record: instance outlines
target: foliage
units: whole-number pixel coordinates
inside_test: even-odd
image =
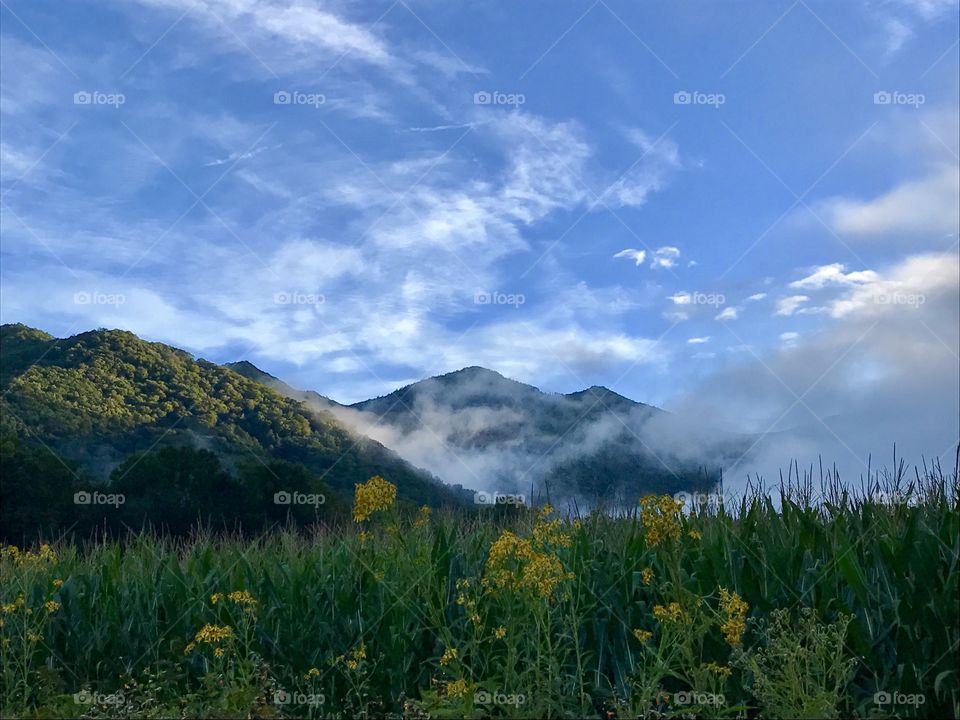
[[[473,517],[390,506],[363,521],[312,533],[272,532],[256,539],[204,532],[184,540],[147,534],[126,539],[2,553],[0,603],[6,621],[29,607],[42,624],[3,623],[0,635],[19,655],[5,657],[0,692],[3,716],[230,717],[700,717],[837,715],[954,717],[960,713],[958,583],[960,576],[960,520],[957,477],[935,471],[913,486],[909,502],[891,503],[832,491],[822,503],[785,493],[777,506],[763,494],[745,499],[737,508],[680,512],[658,498],[628,517],[596,514],[564,519],[543,510]],[[877,705],[877,692],[924,698],[922,705]],[[82,691],[94,700],[83,706],[70,699]]]

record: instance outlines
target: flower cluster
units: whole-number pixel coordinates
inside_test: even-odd
[[[634,629],[633,634],[636,639],[642,643],[646,642],[651,638],[653,634],[652,632],[639,629]]]
[[[641,576],[642,580],[645,585],[649,585],[655,576],[653,569],[649,567],[645,567],[641,572]]]
[[[655,547],[667,541],[677,539],[682,531],[678,516],[684,504],[668,495],[658,496],[647,495],[640,499],[640,515],[645,531],[645,537],[648,546]]]
[[[446,665],[451,663],[455,661],[458,657],[458,651],[454,648],[446,648],[443,654],[440,659],[440,665]]]
[[[739,645],[746,628],[746,616],[749,610],[749,605],[735,592],[728,591],[725,587],[719,588],[720,596],[720,606],[725,618],[721,626],[721,631],[726,641],[732,646]]]
[[[353,511],[354,522],[361,522],[367,520],[373,512],[385,510],[392,506],[396,497],[396,486],[379,476],[374,476],[365,483],[355,483],[355,495]]]
[[[357,670],[360,666],[360,665],[367,657],[366,649],[364,644],[360,644],[345,655],[341,655],[336,658],[335,662],[343,662],[349,670]]]
[[[547,506],[540,512],[539,518],[532,531],[532,538],[522,538],[505,529],[491,547],[482,580],[483,587],[528,592],[542,599],[550,599],[561,582],[575,578],[573,573],[566,571],[560,559],[552,550],[556,547],[570,547],[571,537],[562,531],[560,520],[547,521],[544,517],[553,510]]]
[[[726,665],[719,665],[710,661],[704,668],[720,677],[728,677],[731,673],[731,668]]]
[[[685,624],[690,622],[690,618],[687,612],[676,602],[670,602],[667,606],[659,605],[654,605],[653,614],[656,619],[662,622],[681,623]]]
[[[44,543],[40,545],[38,551],[21,550],[12,544],[0,549],[0,560],[4,557],[9,557],[17,566],[31,565],[35,565],[43,563],[48,563],[55,564],[58,560],[56,553],[49,544]]]
[[[469,687],[466,681],[462,677],[447,684],[446,689],[446,694],[448,697],[459,698],[465,696],[469,691]]]

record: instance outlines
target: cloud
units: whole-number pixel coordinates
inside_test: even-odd
[[[282,43],[283,52],[293,52],[302,57],[319,53],[327,58],[342,55],[346,58],[386,67],[394,61],[386,42],[360,25],[346,20],[312,3],[295,0],[139,0],[143,4],[189,14],[195,20],[219,36],[236,39],[237,36],[257,45]]]
[[[841,294],[856,302],[822,326],[801,334],[791,331],[780,334],[780,343],[765,353],[752,348],[736,355],[740,360],[708,375],[668,409],[684,416],[711,418],[718,426],[756,434],[757,445],[735,465],[726,467],[725,478],[731,489],[741,487],[748,472],[775,481],[778,469],[794,458],[800,467],[837,464],[842,479],[851,484],[866,473],[866,463],[872,453],[874,468],[883,465],[897,443],[897,455],[912,463],[941,454],[944,465],[951,464],[960,434],[960,377],[957,372],[957,354],[960,349],[960,264],[955,253],[930,253],[908,257],[880,271],[880,283],[891,282],[924,294],[925,302],[917,304],[866,301],[863,295],[872,292],[865,284],[841,288]]]
[[[704,337],[693,337],[688,339],[687,342],[689,344],[703,344],[709,342],[711,338],[708,336]]]
[[[764,299],[767,297],[767,293],[760,292],[762,293],[757,293],[752,295],[747,298],[747,301],[756,302]]]
[[[670,269],[676,266],[677,260],[681,254],[678,248],[670,246],[664,246],[655,250],[651,259],[651,267],[655,269]]]
[[[958,231],[957,199],[960,194],[960,170],[955,166],[948,166],[926,177],[907,181],[871,200],[858,200],[847,198],[835,198],[824,203],[822,207],[829,223],[837,233],[865,238],[888,236],[926,237],[931,238]]]
[[[612,257],[617,258],[627,258],[635,260],[635,265],[640,266],[644,261],[646,257],[646,250],[637,250],[632,248],[628,248],[618,252]]]
[[[845,265],[838,263],[816,267],[812,274],[789,284],[790,288],[803,289],[820,289],[829,285],[852,285],[868,283],[876,281],[878,277],[876,273],[870,270],[857,272],[844,273]]]
[[[715,316],[715,320],[723,321],[730,320],[734,320],[738,318],[739,309],[735,307],[728,307],[723,309],[720,313]]]
[[[776,308],[775,315],[782,316],[790,316],[794,314],[801,305],[811,299],[807,296],[803,295],[792,295],[794,296],[785,297],[778,300]]]

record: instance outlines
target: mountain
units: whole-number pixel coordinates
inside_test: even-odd
[[[458,501],[459,494],[377,442],[347,429],[329,413],[313,411],[273,390],[261,379],[249,379],[252,366],[240,368],[244,373],[200,359],[162,343],[146,342],[128,331],[98,330],[60,339],[24,325],[0,325],[0,427],[5,437],[16,437],[20,443],[48,448],[80,471],[104,480],[132,455],[184,444],[210,451],[230,471],[244,463],[301,465],[314,478],[345,497],[352,494],[354,484],[379,473],[397,485],[399,498],[417,503],[438,504]]]
[[[701,430],[661,409],[632,400],[600,385],[566,395],[547,393],[483,367],[473,366],[413,383],[380,397],[344,406],[314,392],[296,390],[247,362],[241,372],[315,409],[325,411],[355,431],[380,441],[413,464],[426,468],[448,482],[484,490],[549,496],[553,502],[575,499],[590,503],[612,501],[632,502],[643,493],[667,493],[712,487],[719,479],[719,469],[747,446],[742,437]]]
[[[343,407],[341,404],[312,390],[300,390],[296,389],[274,376],[260,369],[247,360],[223,364],[223,366],[249,379],[266,385],[285,397],[301,402],[306,403],[314,409],[327,409],[335,407]]]

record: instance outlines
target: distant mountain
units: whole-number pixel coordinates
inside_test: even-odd
[[[343,407],[341,404],[312,390],[299,390],[292,387],[278,378],[260,369],[248,361],[244,360],[225,364],[223,366],[249,379],[266,385],[285,397],[301,402],[306,403],[315,409],[339,407]]]
[[[406,458],[446,477],[477,487],[507,491],[549,493],[555,498],[582,498],[588,501],[634,498],[645,492],[673,492],[710,486],[717,480],[723,459],[743,444],[741,438],[700,433],[665,411],[629,399],[603,386],[564,395],[544,392],[481,367],[470,367],[405,386],[383,397],[359,402],[337,413],[343,421],[384,442]]]
[[[316,412],[270,388],[266,378],[249,379],[256,368],[244,363],[236,370],[195,358],[183,351],[160,343],[146,342],[128,331],[96,330],[61,339],[19,324],[0,326],[0,429],[5,437],[15,436],[24,443],[49,447],[83,470],[103,479],[130,455],[168,446],[189,445],[214,451],[227,468],[259,458],[260,462],[285,461],[303,466],[333,490],[352,495],[353,485],[379,473],[397,485],[399,496],[412,502],[434,504],[458,501],[458,493],[424,471],[416,468],[379,443],[349,430],[327,412]]]

